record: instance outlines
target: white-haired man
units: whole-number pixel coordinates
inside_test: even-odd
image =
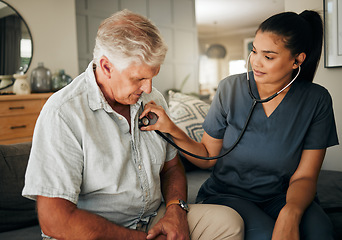
[[[155,132],[140,131],[138,127],[139,111],[141,104],[152,100],[167,109],[167,105],[161,94],[152,87],[152,78],[157,75],[165,57],[167,48],[156,27],[148,19],[124,9],[107,19],[99,26],[94,51],[94,58],[86,70],[69,85],[53,95],[45,105],[37,121],[23,192],[23,196],[36,200],[38,215],[44,239],[153,239],[243,239],[243,223],[241,217],[232,209],[220,206],[195,204],[186,209],[186,178],[175,149],[162,140]],[[167,206],[161,202],[163,196]]]

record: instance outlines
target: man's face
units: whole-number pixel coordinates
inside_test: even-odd
[[[111,77],[108,81],[107,87],[109,88],[109,95],[112,100],[119,103],[124,105],[128,105],[135,104],[139,99],[143,92],[149,94],[152,90],[152,78],[156,76],[159,72],[160,66],[156,67],[152,67],[145,64],[132,64],[127,68],[120,72],[114,66],[112,69],[111,74],[110,72]]]

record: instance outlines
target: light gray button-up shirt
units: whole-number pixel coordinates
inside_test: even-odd
[[[35,200],[38,195],[63,198],[75,203],[78,207],[102,216],[115,223],[126,227],[135,228],[138,221],[148,221],[156,212],[162,200],[160,180],[159,174],[165,162],[175,158],[176,150],[168,144],[153,131],[140,131],[138,127],[138,111],[142,100],[145,104],[151,100],[167,109],[166,103],[162,95],[154,88],[150,94],[143,94],[137,103],[131,106],[131,133],[126,119],[121,115],[115,112],[106,101],[96,82],[91,62],[86,71],[79,76],[70,84],[50,97],[48,101],[44,106],[37,121],[34,133],[32,148],[26,174],[23,196]]]

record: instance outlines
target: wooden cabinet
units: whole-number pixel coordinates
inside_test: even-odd
[[[39,114],[43,106],[52,93],[38,93],[40,94],[18,95],[0,95],[0,144],[10,144],[22,142],[31,141],[35,124]]]

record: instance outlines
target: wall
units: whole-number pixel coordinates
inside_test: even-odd
[[[154,81],[154,85],[162,92],[170,88],[179,88],[183,79],[190,73],[190,77],[184,88],[184,92],[199,92],[198,73],[198,48],[194,4],[194,0],[110,0],[102,2],[117,7],[107,8],[106,17],[122,8],[127,8],[131,10],[147,16],[156,23],[169,46],[169,51],[159,74]],[[75,78],[84,68],[85,62],[89,62],[89,57],[84,61],[79,62],[78,57],[78,49],[82,47],[77,45],[77,35],[82,35],[82,32],[77,32],[76,19],[76,0],[31,0],[27,1],[19,0],[5,0],[21,14],[30,29],[33,39],[33,58],[29,69],[28,74],[41,62],[53,72],[59,69],[65,69],[65,72]],[[86,24],[93,24],[93,32],[85,39],[90,39],[90,43],[93,43],[97,28],[99,22],[103,20],[102,15],[96,17],[98,10],[93,13],[94,19]],[[91,0],[84,1],[78,0],[78,3],[86,2],[88,6],[93,6],[93,8],[101,9],[101,1]],[[89,44],[87,55],[91,54],[92,50]]]
[[[74,0],[25,0],[4,0],[17,10],[26,22],[31,32],[33,40],[33,58],[29,69],[28,74],[38,65],[38,62],[44,62],[44,65],[53,72],[59,69],[64,69],[66,73],[75,78],[78,74],[77,44],[75,6]]]
[[[342,144],[342,96],[341,92],[342,86],[342,68],[324,68],[324,56],[322,56],[320,64],[318,68],[316,76],[314,82],[318,83],[328,89],[332,97],[334,105],[334,111],[338,134],[339,139]],[[323,0],[285,0],[285,11],[293,11],[299,13],[306,9],[311,10],[316,10],[321,12],[323,17]],[[323,164],[323,169],[337,170],[342,171],[342,146],[338,145],[330,148],[328,148],[325,160]]]
[[[200,38],[199,41],[200,54],[205,54],[206,49],[212,44],[221,44],[226,47],[227,52],[227,56],[223,59],[219,60],[218,71],[218,82],[227,76],[230,75],[228,65],[230,60],[238,60],[245,59],[244,52],[244,39],[255,37],[254,36],[257,26],[254,26],[256,27],[247,30],[242,33],[234,35],[228,35],[224,37],[216,38]]]
[[[126,8],[145,16],[155,23],[159,29],[169,48],[164,62],[159,73],[153,80],[153,84],[160,92],[165,93],[168,89],[180,87],[183,79],[190,75],[184,87],[183,92],[199,92],[198,69],[198,43],[195,15],[195,4],[194,0],[111,0],[107,1],[87,0],[76,0],[76,10],[78,37],[78,42],[79,64],[80,72],[84,70],[92,59],[92,56],[98,25],[106,18],[115,12]]]

